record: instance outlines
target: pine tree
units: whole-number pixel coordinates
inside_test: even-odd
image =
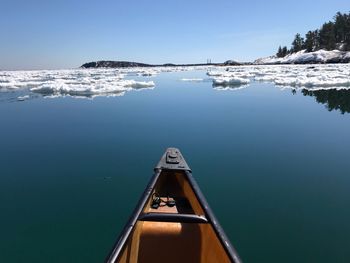
[[[305,40],[304,44],[303,49],[306,49],[306,52],[311,52],[317,50],[319,46],[318,41],[318,30],[314,30],[316,31],[308,31],[306,35],[305,36]]]
[[[336,45],[335,31],[334,24],[334,23],[330,21],[331,22],[325,23],[324,23],[319,32],[319,38],[320,48],[326,49],[327,50],[331,50],[335,49]]]
[[[345,41],[346,29],[347,16],[346,14],[342,14],[339,12],[338,11],[334,18],[334,27],[335,39],[337,43],[342,43]]]
[[[314,40],[313,39],[313,35],[312,31],[308,31],[305,36],[304,48],[306,49],[306,52],[312,52],[314,47],[313,44]]]
[[[282,49],[282,54],[284,58],[289,52],[286,46],[285,45]]]
[[[304,39],[299,35],[301,34],[297,33],[292,43],[292,46],[291,51],[293,52],[297,52],[302,50],[304,46]]]
[[[314,37],[314,51],[316,51],[320,49],[319,34],[319,30],[317,29],[313,31]]]
[[[276,54],[277,57],[279,58],[283,57],[282,50],[282,49],[280,45]]]
[[[344,37],[344,42],[346,45],[345,50],[350,51],[350,11],[349,14],[345,15],[345,19],[344,32],[345,30]]]
[[[290,53],[297,52],[304,49],[308,52],[316,51],[320,49],[332,50],[339,47],[340,44],[344,50],[350,51],[350,11],[348,14],[344,13],[337,12],[334,18],[334,22],[331,21],[323,24],[319,30],[310,31],[309,30],[305,36],[305,40],[297,33],[292,43],[291,49],[289,50],[285,47],[281,48],[280,46],[276,55],[279,57],[283,57]]]

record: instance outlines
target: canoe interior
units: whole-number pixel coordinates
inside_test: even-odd
[[[190,223],[174,222],[142,221],[138,220],[135,226],[123,248],[117,262],[123,263],[138,262],[150,262],[154,263],[163,262],[192,262],[231,262],[216,233],[210,223]],[[177,171],[163,170],[159,176],[151,195],[143,208],[142,213],[161,213],[184,214],[204,215],[203,209],[187,179],[186,175],[184,171]],[[176,203],[175,207],[161,206],[156,209],[151,209],[152,193],[157,193],[163,200],[174,199]]]

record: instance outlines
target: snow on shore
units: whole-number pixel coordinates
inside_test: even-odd
[[[288,55],[279,59],[276,55],[258,59],[254,61],[254,64],[308,64],[329,63],[339,63],[337,62],[346,63],[350,63],[350,52],[335,50],[330,51],[322,50],[307,53],[306,50],[302,50]]]

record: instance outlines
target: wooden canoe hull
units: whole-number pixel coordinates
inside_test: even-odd
[[[123,263],[150,262],[154,263],[163,262],[232,262],[241,262],[236,252],[223,231],[211,210],[193,177],[189,168],[178,149],[168,148],[155,169],[155,173],[138,204],[133,214],[106,261]],[[160,197],[163,202],[156,208],[152,207],[153,202],[156,197]],[[176,156],[177,160],[168,159],[170,153]],[[174,206],[167,205],[168,200],[176,202]]]

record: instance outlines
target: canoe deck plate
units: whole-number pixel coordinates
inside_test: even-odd
[[[162,157],[155,169],[169,169],[184,170],[191,171],[191,170],[184,159],[179,149],[175,148],[168,148]]]
[[[180,160],[179,155],[177,151],[173,149],[172,149],[168,151],[167,150],[166,157],[166,161],[167,163],[178,164],[180,163]]]

